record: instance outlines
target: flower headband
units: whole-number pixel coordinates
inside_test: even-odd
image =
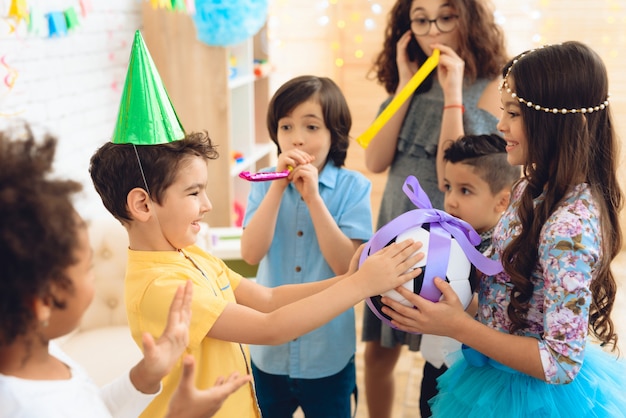
[[[547,113],[559,114],[558,113],[564,114],[571,113],[591,113],[595,111],[604,110],[609,104],[610,93],[604,102],[598,105],[591,107],[585,107],[577,109],[557,108],[548,108],[532,102],[520,97],[514,92],[513,92],[508,83],[508,77],[514,65],[525,56],[537,51],[537,49],[533,49],[521,54],[513,60],[506,73],[499,87],[500,92],[504,89],[515,99],[516,99],[521,103],[526,104],[526,106],[535,110],[542,110]],[[539,48],[540,50],[543,46]]]

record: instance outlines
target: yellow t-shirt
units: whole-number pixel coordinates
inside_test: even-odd
[[[237,343],[213,339],[206,336],[228,302],[237,303],[233,292],[242,280],[241,276],[227,267],[223,261],[203,251],[197,245],[183,249],[184,254],[178,251],[138,251],[128,250],[128,260],[125,285],[125,298],[129,325],[135,342],[141,347],[142,333],[149,332],[155,339],[162,334],[166,324],[169,307],[177,287],[184,284],[187,279],[191,279],[193,283],[192,318],[191,318],[189,351],[195,358],[196,368],[196,387],[203,389],[212,386],[219,376],[228,376],[234,371],[244,374],[250,374],[248,347]],[[229,397],[215,416],[217,418],[249,418],[260,417],[252,383],[241,388]],[[170,374],[163,379],[163,391],[145,410],[141,417],[157,418],[166,415],[169,401],[179,382],[182,370],[182,361],[178,362]],[[185,254],[194,261],[189,260]]]

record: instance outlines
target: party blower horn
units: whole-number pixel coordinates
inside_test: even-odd
[[[388,121],[402,105],[413,93],[426,78],[436,67],[439,61],[440,51],[436,48],[432,54],[417,71],[409,81],[391,101],[389,104],[378,116],[365,132],[359,136],[356,140],[363,148],[367,148],[371,140]]]

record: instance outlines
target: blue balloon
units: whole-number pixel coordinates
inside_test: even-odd
[[[196,13],[192,17],[197,30],[197,36],[200,41],[212,46],[227,46],[237,44],[256,34],[264,24],[267,18],[268,0],[195,0]]]

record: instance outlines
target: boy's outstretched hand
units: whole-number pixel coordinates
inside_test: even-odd
[[[144,357],[130,372],[131,381],[137,390],[143,393],[155,393],[159,391],[161,379],[169,373],[187,347],[189,340],[189,326],[191,318],[192,282],[188,280],[184,286],[179,286],[171,303],[166,326],[161,336],[156,340],[148,333],[144,333],[142,340]]]
[[[195,372],[195,365],[194,358],[189,355],[184,358],[182,378],[170,401],[167,418],[196,418],[213,416],[223,404],[227,397],[244,385],[252,380],[252,375],[240,375],[236,372],[232,373],[227,379],[220,377],[216,382],[214,386],[204,390],[197,389],[194,384]]]
[[[416,277],[422,272],[420,268],[409,270],[424,257],[424,252],[418,252],[422,245],[421,241],[415,242],[411,240],[406,240],[399,243],[393,243],[368,256],[355,274],[360,277],[361,284],[370,296],[378,295],[395,288]],[[362,247],[356,252],[360,254]]]

